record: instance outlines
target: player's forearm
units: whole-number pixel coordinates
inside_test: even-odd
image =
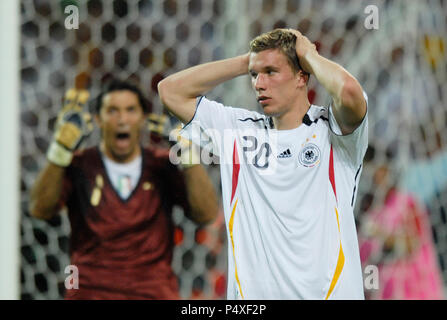
[[[308,71],[315,76],[318,81],[329,93],[332,97],[335,103],[333,105],[336,117],[343,125],[344,131],[349,132],[357,126],[363,118],[366,111],[366,106],[363,95],[363,91],[357,80],[346,70],[338,64],[320,55],[316,51],[310,51],[300,60]]]
[[[200,95],[204,94],[218,85],[226,81],[246,73],[248,72],[248,54],[235,57],[203,64],[188,68],[172,75],[160,82],[160,87],[166,87],[167,94],[174,95],[178,95],[187,98],[195,98]]]
[[[188,199],[191,209],[190,218],[197,223],[203,225],[211,222],[216,218],[218,211],[218,205],[217,196],[213,185],[207,173],[202,165],[195,165],[184,170],[185,181],[188,195]]]
[[[158,85],[158,92],[161,100],[165,107],[184,122],[190,121],[195,111],[195,98],[206,93],[218,85],[224,82],[244,74],[248,73],[248,54],[203,64],[189,68],[169,76],[163,80]]]
[[[343,67],[336,63],[327,59],[319,54],[315,51],[309,51],[304,57],[300,59],[305,67],[310,73],[314,75],[320,84],[326,89],[336,102],[342,102],[342,94],[343,88],[346,82],[351,80],[355,80]]]
[[[48,162],[45,168],[41,171],[32,188],[29,207],[31,215],[40,219],[49,219],[55,214],[59,200],[61,196],[61,193],[65,168],[55,165],[50,162]]]

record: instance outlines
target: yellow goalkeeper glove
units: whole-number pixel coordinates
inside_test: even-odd
[[[83,107],[89,97],[88,91],[84,90],[71,89],[66,92],[64,106],[58,116],[56,124],[56,129],[51,143],[47,153],[47,159],[51,162],[59,166],[65,167],[70,164],[73,156],[73,152],[78,149],[82,142],[92,131],[93,127],[91,115],[87,112],[83,111]]]
[[[181,149],[180,161],[179,166],[183,169],[189,168],[195,165],[200,164],[200,154],[197,146],[193,144],[189,139],[183,138],[180,134],[181,128],[181,124],[171,131],[170,136],[172,141],[176,141],[180,145]]]

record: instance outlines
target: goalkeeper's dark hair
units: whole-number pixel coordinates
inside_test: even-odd
[[[103,103],[103,97],[107,94],[111,92],[125,90],[131,91],[137,95],[139,102],[142,108],[144,113],[146,114],[150,112],[150,104],[148,100],[144,96],[142,92],[137,85],[133,84],[132,82],[119,80],[120,79],[113,79],[106,83],[101,92],[96,99],[94,105],[94,109],[97,114],[99,114],[101,108]]]

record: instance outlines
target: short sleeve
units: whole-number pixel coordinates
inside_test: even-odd
[[[367,111],[360,125],[351,133],[344,135],[342,133],[339,125],[336,120],[332,110],[332,104],[329,108],[329,124],[330,128],[331,142],[336,150],[349,162],[353,164],[354,167],[358,167],[363,161],[364,156],[368,147],[368,98],[365,92],[363,93],[367,106]]]
[[[203,96],[197,98],[196,110],[192,120],[184,126],[180,133],[182,137],[192,141],[196,144],[201,146],[213,154],[218,155],[221,148],[221,143],[225,134],[225,130],[237,129],[240,125],[241,121],[248,118],[255,119],[264,119],[264,116],[256,112],[247,110],[245,109],[226,106],[218,102],[210,100]]]

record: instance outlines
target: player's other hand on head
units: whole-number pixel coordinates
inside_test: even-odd
[[[297,30],[293,29],[285,29],[288,31],[292,33],[297,37],[296,44],[295,49],[296,47],[296,52],[300,62],[301,67],[302,67],[305,72],[312,73],[312,71],[309,65],[307,64],[306,59],[307,54],[318,54],[317,50],[316,49],[316,45],[310,41],[307,37],[301,34],[302,33]]]

